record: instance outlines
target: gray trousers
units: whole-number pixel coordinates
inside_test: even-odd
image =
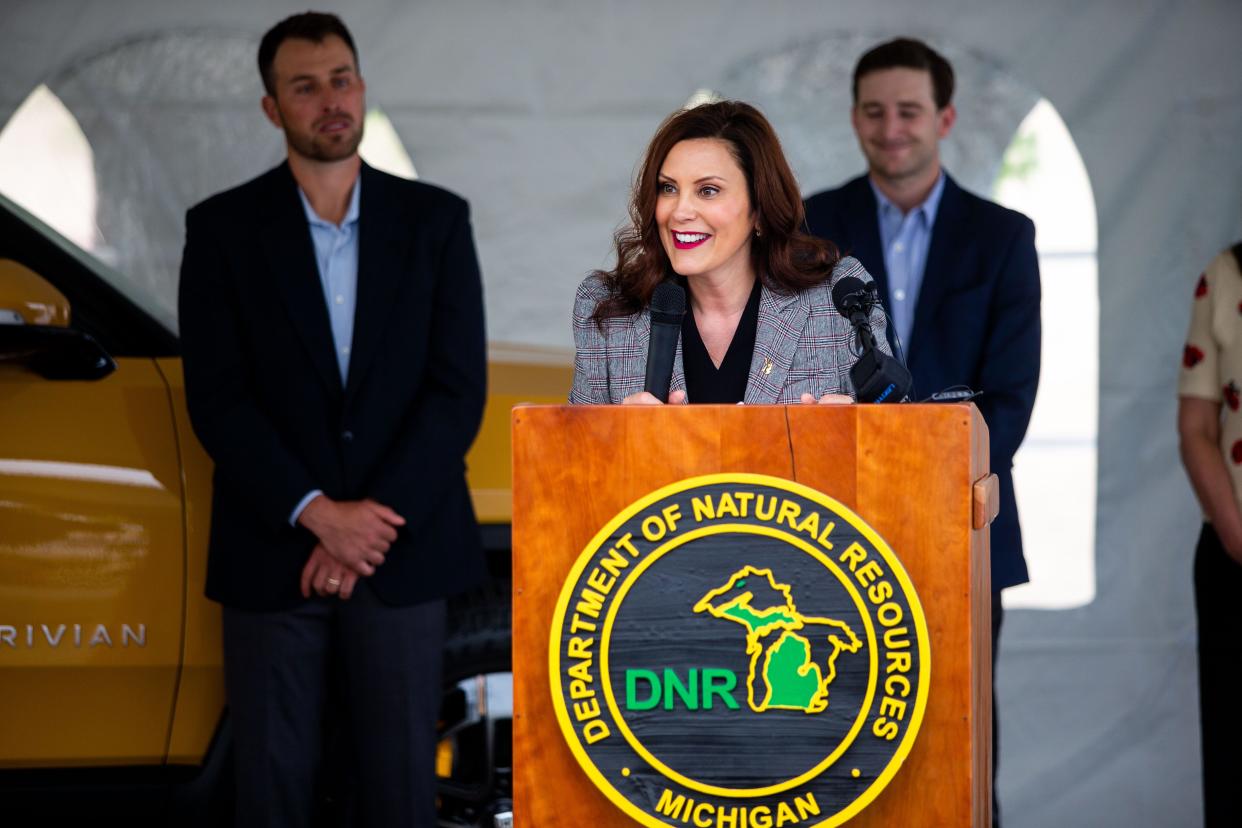
[[[346,791],[348,823],[363,826],[430,828],[435,825],[435,753],[446,609],[444,600],[407,607],[383,605],[363,579],[349,601],[316,598],[290,611],[256,612],[224,607],[223,622],[226,686],[235,746],[237,790],[237,828],[256,826],[309,828],[315,820],[317,783]],[[327,727],[340,727],[345,755],[323,763]],[[348,780],[320,780],[325,766],[348,773]]]

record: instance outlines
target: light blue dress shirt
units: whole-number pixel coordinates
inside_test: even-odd
[[[339,225],[324,220],[316,213],[300,186],[298,191],[310,229],[321,284],[329,316],[334,347],[343,387],[347,380],[357,295],[358,249],[358,228],[361,179],[360,175],[353,188],[346,214]],[[291,514],[290,523],[294,525],[306,505],[323,491],[314,489],[300,501]]]
[[[358,227],[360,196],[360,178],[355,183],[345,215],[341,223],[337,225],[320,218],[301,189],[298,190],[310,228],[321,284],[328,309],[336,356],[343,386],[348,374],[356,302],[358,258]]]
[[[943,170],[925,201],[905,214],[882,193],[869,178],[869,182],[876,197],[878,225],[888,283],[888,307],[904,350],[909,343],[919,294],[923,280],[927,257],[939,202],[943,192],[945,179]]]

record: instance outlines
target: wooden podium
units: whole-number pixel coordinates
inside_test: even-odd
[[[989,474],[987,427],[973,405],[518,407],[513,412],[513,528],[514,816],[517,827],[638,825],[594,784],[564,737],[554,710],[549,651],[554,615],[566,581],[584,549],[617,514],[651,493],[688,478],[725,473],[765,475],[805,485],[842,504],[873,528],[904,565],[925,615],[931,657],[925,711],[912,745],[887,785],[859,811],[833,821],[821,818],[778,824],[874,826],[988,826],[991,818],[991,677],[989,525],[997,510],[996,477]],[[682,819],[669,819],[667,824],[703,825],[687,811]]]

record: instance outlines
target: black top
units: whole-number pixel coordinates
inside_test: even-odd
[[[682,329],[683,363],[688,401],[694,403],[738,403],[744,400],[755,343],[759,304],[761,292],[760,281],[757,277],[752,291],[725,356],[718,369],[712,361],[698,331],[692,309],[684,315]]]

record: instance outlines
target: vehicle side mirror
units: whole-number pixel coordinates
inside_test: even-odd
[[[0,258],[0,324],[8,323],[62,327],[68,327],[70,320],[70,304],[62,293],[38,274],[14,260]]]
[[[116,369],[116,363],[101,345],[90,335],[69,327],[70,313],[69,303],[62,293],[40,276],[17,262],[0,258],[0,363],[11,362],[22,364],[46,379],[67,380],[96,380],[108,375]]]

